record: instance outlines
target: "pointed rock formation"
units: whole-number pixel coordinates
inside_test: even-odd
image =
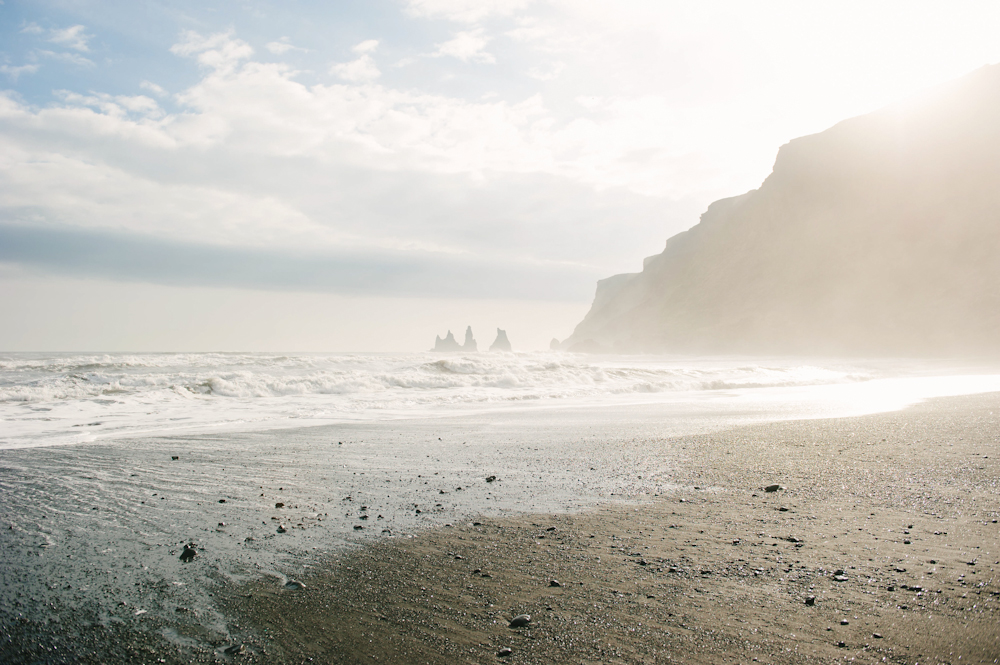
[[[464,351],[469,352],[473,352],[477,351],[477,343],[474,338],[472,333],[471,326],[468,326],[466,332],[465,337],[465,341],[461,348]]]
[[[461,351],[462,347],[457,342],[454,337],[452,332],[449,330],[446,337],[443,339],[436,335],[435,347],[431,351],[440,352],[454,352]]]
[[[511,345],[504,330],[497,328],[497,337],[489,349],[491,351],[512,351]]]
[[[796,139],[779,149],[773,171],[757,190],[711,204],[696,226],[669,239],[663,253],[646,259],[641,273],[619,275],[600,281],[591,310],[560,349],[629,352],[931,356],[1000,356],[1000,65],[990,65],[913,101],[844,121],[821,133]]]

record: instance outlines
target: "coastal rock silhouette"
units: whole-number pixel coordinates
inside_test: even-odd
[[[445,338],[443,340],[440,336],[436,336],[435,345],[432,350],[436,352],[454,352],[461,351],[462,347],[457,342],[454,337],[452,332],[449,330]]]
[[[472,331],[471,326],[468,326],[465,335],[465,340],[462,346],[462,351],[468,351],[473,352],[477,351],[477,343],[474,338]]]
[[[504,330],[497,328],[497,336],[495,340],[491,345],[489,349],[491,351],[511,351],[512,349],[511,345]]]
[[[635,352],[937,356],[1000,355],[1000,162],[1000,65],[989,65],[912,101],[846,120],[821,133],[795,139],[780,148],[771,174],[758,189],[711,204],[696,226],[669,239],[662,254],[646,258],[641,273],[616,275],[600,281],[590,311],[560,349]]]
[[[474,338],[472,332],[470,325],[466,331],[464,344],[459,345],[450,329],[443,340],[440,336],[436,336],[435,345],[432,351],[439,352],[473,352],[477,351],[477,343]]]

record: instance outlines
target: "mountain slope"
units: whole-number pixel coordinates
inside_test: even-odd
[[[861,355],[993,355],[1000,352],[1000,65],[993,64],[943,87],[917,102],[846,120],[819,134],[798,138],[780,148],[773,171],[759,189],[711,204],[694,228],[670,238],[663,253],[646,259],[642,273],[619,275],[600,281],[592,309],[561,348],[631,352],[844,354]]]

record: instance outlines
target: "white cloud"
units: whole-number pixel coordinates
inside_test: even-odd
[[[509,16],[528,7],[534,0],[408,0],[407,9],[413,15],[422,17],[443,18],[456,22],[469,23],[476,23],[494,16]]]
[[[9,76],[15,83],[22,74],[32,74],[38,71],[40,65],[36,64],[28,64],[20,66],[0,65],[0,73],[3,73]]]
[[[437,45],[437,49],[431,56],[438,57],[447,56],[456,58],[463,61],[470,61],[491,64],[496,62],[495,57],[484,50],[491,39],[485,35],[482,27],[457,33],[451,40]]]
[[[346,63],[334,63],[330,69],[330,73],[350,82],[370,82],[375,80],[381,76],[381,73],[371,56],[364,55],[357,59]]]
[[[96,64],[91,60],[77,53],[61,52],[57,52],[46,50],[39,50],[34,53],[54,60],[64,62],[81,67],[92,67]]]
[[[291,51],[308,52],[308,49],[297,47],[289,43],[287,37],[282,37],[280,41],[276,41],[268,42],[265,46],[266,49],[273,54],[278,55],[282,55]]]
[[[206,37],[194,31],[185,31],[181,36],[181,41],[170,48],[171,52],[186,57],[196,56],[198,62],[203,66],[222,72],[228,72],[233,71],[240,61],[249,58],[253,53],[253,49],[245,41],[234,38],[231,32],[213,34]]]
[[[140,81],[140,88],[147,90],[160,97],[164,97],[168,94],[166,90],[160,86],[154,83],[147,80]]]
[[[22,28],[20,32],[26,34],[40,34],[44,32],[42,28],[38,24],[31,22],[33,23],[29,23]]]
[[[350,82],[371,82],[380,77],[381,73],[371,55],[377,48],[379,41],[374,39],[364,41],[354,46],[352,50],[360,55],[358,59],[345,63],[336,63],[331,66],[330,73]]]
[[[527,72],[528,76],[540,81],[550,81],[559,77],[562,72],[566,69],[567,65],[562,61],[547,63],[543,65],[529,68]]]
[[[368,39],[354,46],[352,49],[355,53],[362,54],[368,54],[374,52],[377,48],[379,44],[379,41],[374,39]]]
[[[77,25],[62,29],[54,29],[50,31],[49,42],[61,45],[82,52],[89,52],[88,42],[93,36],[85,33],[85,26],[81,25]]]

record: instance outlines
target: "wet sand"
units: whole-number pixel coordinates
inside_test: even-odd
[[[855,418],[752,425],[690,436],[664,437],[654,415],[600,425],[597,418],[577,425],[552,417],[553,423],[489,424],[476,430],[474,440],[498,450],[488,469],[460,468],[467,489],[483,493],[480,501],[431,507],[385,534],[358,536],[356,546],[324,554],[303,547],[256,569],[257,575],[233,575],[209,566],[211,551],[179,570],[219,570],[200,586],[205,606],[178,602],[169,588],[145,590],[164,610],[139,616],[127,604],[88,621],[83,610],[4,612],[0,650],[3,662],[282,662],[529,663],[770,662],[994,663],[1000,655],[1000,523],[1000,394],[937,400],[899,412]],[[533,458],[524,450],[534,432],[562,455]],[[445,437],[461,434],[468,423],[428,423]],[[577,473],[596,486],[579,487],[580,501],[567,499]],[[485,503],[487,491],[499,505],[475,518],[467,509]],[[508,475],[501,461],[523,458],[543,463],[532,470],[511,462]],[[507,628],[512,615],[531,614],[528,628]],[[369,527],[356,505],[344,524]],[[301,590],[283,587],[291,576],[305,584]],[[559,491],[543,501],[549,480]],[[628,454],[598,452],[612,445]],[[7,557],[3,576],[15,577]],[[255,546],[278,547],[276,539]],[[784,489],[763,491],[772,482]],[[487,485],[486,472],[499,477]]]

